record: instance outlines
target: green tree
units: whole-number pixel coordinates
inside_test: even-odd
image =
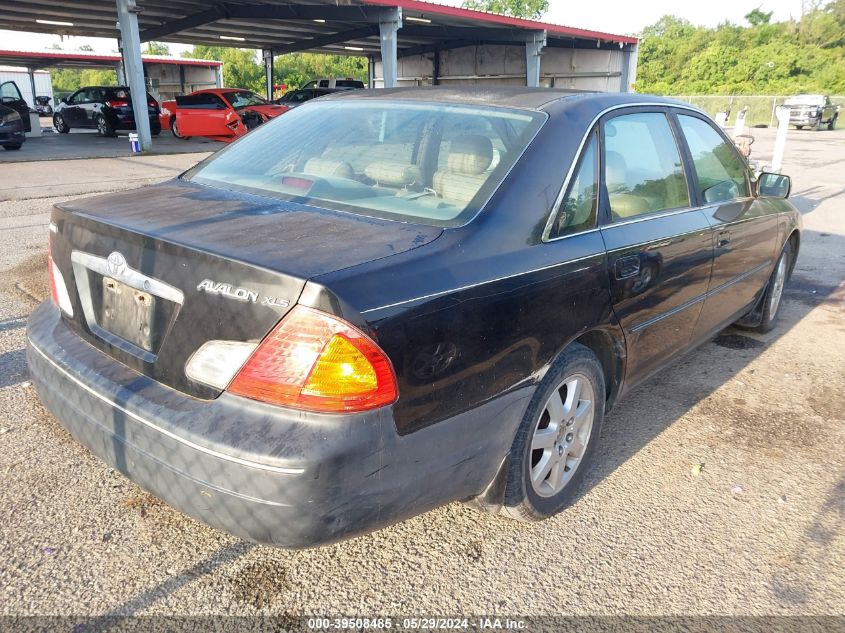
[[[693,94],[787,94],[801,92],[816,92],[830,94],[844,94],[845,88],[845,0],[836,0],[807,12],[797,21],[771,23],[769,14],[758,9],[745,16],[751,26],[745,27],[724,23],[714,28],[699,27],[674,16],[666,16],[643,30],[639,53],[636,89],[641,92],[682,95]]]
[[[753,27],[765,24],[769,24],[772,16],[774,12],[765,12],[761,10],[761,7],[757,7],[744,16],[747,22]]]
[[[192,51],[183,53],[184,57],[200,59],[217,60],[223,62],[223,78],[225,87],[244,88],[260,92],[264,91],[264,73],[263,66],[258,63],[256,51],[227,47],[221,47],[202,45],[195,45]]]
[[[492,12],[516,17],[536,20],[542,17],[549,9],[549,4],[548,0],[464,0],[463,5],[464,8]]]
[[[146,50],[144,52],[145,54],[154,55],[161,55],[166,56],[170,54],[169,47],[165,44],[159,42],[149,41],[147,44]]]

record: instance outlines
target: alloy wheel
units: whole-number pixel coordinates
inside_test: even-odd
[[[104,117],[100,116],[97,121],[97,127],[100,134],[105,136],[108,132],[106,122]]]
[[[532,486],[535,492],[542,497],[551,497],[560,492],[570,481],[585,454],[592,430],[595,414],[595,396],[592,384],[584,374],[575,373],[566,377],[551,394],[540,414],[531,440],[529,473]]]
[[[773,282],[772,291],[769,300],[769,317],[773,319],[778,310],[782,295],[785,282],[787,264],[785,256],[781,256],[778,261]]]

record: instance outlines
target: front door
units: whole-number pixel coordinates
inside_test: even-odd
[[[220,96],[212,93],[200,93],[192,95],[176,97],[176,121],[179,132],[182,136],[189,137],[201,136],[216,138],[234,136],[234,129],[238,127],[240,118],[236,112],[224,102]]]
[[[688,180],[668,111],[664,108],[635,108],[613,113],[601,121],[603,178],[602,197],[603,224],[601,230],[607,253],[614,310],[625,334],[628,354],[625,380],[629,386],[647,377],[689,345],[707,289],[712,259],[711,229],[705,215],[693,207],[689,192]]]
[[[61,115],[64,119],[66,124],[70,127],[83,127],[86,125],[85,116],[85,112],[83,108],[83,104],[87,94],[87,89],[82,89],[68,97],[61,111]]]
[[[696,339],[706,338],[735,320],[753,302],[765,285],[771,272],[776,254],[778,216],[773,206],[752,196],[748,176],[748,167],[735,148],[707,119],[691,111],[677,111],[677,121],[688,150],[694,176],[694,194],[713,229],[714,243],[714,258],[707,296],[695,334]]]
[[[31,132],[31,127],[29,112],[30,108],[24,99],[17,85],[14,81],[8,81],[0,84],[0,104],[17,111],[21,116],[24,126],[25,132]]]

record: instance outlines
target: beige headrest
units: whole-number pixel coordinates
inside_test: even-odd
[[[317,176],[330,177],[338,177],[350,179],[354,177],[354,171],[352,167],[348,162],[326,158],[315,157],[308,160],[302,169],[304,173]]]
[[[448,156],[446,170],[453,172],[476,175],[483,173],[490,165],[493,159],[493,147],[489,138],[479,135],[466,135],[458,137],[451,141],[450,152]]]
[[[626,189],[627,168],[625,158],[619,153],[611,150],[607,150],[605,155],[606,171],[606,184],[609,191]]]
[[[374,161],[365,167],[364,173],[378,184],[390,187],[405,187],[414,184],[418,184],[422,182],[422,174],[420,168],[414,165],[410,165],[386,161]]]

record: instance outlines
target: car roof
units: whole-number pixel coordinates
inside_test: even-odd
[[[554,88],[498,87],[464,86],[460,87],[431,86],[349,91],[340,91],[327,96],[325,100],[348,100],[385,99],[405,101],[434,102],[541,110],[552,102],[563,101],[584,106],[593,102],[598,107],[604,108],[614,104],[658,103],[668,105],[682,105],[689,107],[687,103],[663,97],[630,93],[585,92]]]

